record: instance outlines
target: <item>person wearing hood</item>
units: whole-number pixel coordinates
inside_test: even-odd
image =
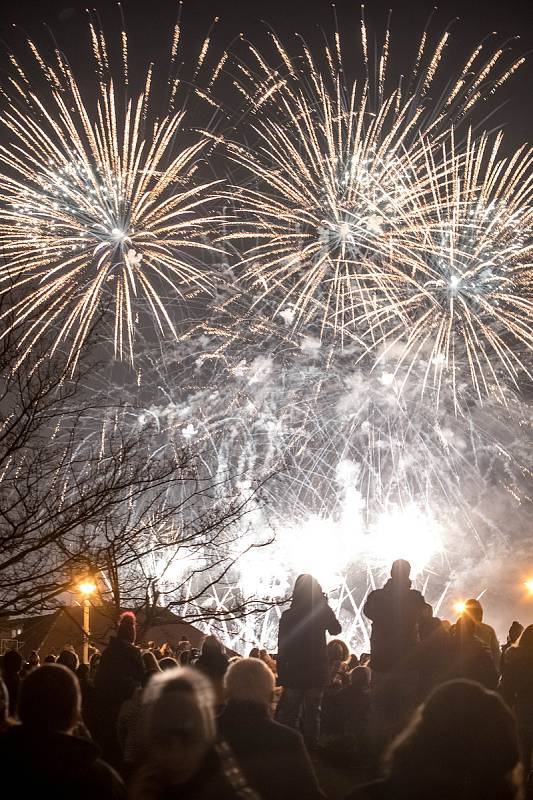
[[[372,693],[375,744],[378,748],[389,741],[403,726],[416,705],[418,690],[418,675],[416,657],[419,640],[419,625],[425,612],[425,602],[421,592],[412,589],[410,577],[411,567],[408,561],[401,559],[394,562],[391,569],[391,576],[383,588],[370,592],[362,612],[372,621],[371,643]]]
[[[338,636],[342,629],[318,581],[310,574],[302,574],[296,579],[290,608],[281,615],[279,626],[277,663],[278,669],[278,681],[283,690],[276,712],[276,721],[295,729],[300,728],[307,746],[312,750],[318,746],[320,731],[321,706],[324,689],[328,681],[328,660],[325,633]]]
[[[81,709],[81,694],[76,677],[69,669],[61,665],[45,664],[29,673],[22,683],[18,701],[18,714],[21,724],[13,726],[0,736],[0,758],[6,769],[22,783],[24,796],[53,797],[57,800],[66,800],[75,797],[79,800],[123,800],[126,796],[122,780],[110,766],[100,758],[99,750],[92,742],[77,738],[72,733],[80,719]]]
[[[112,638],[102,654],[95,680],[94,695],[97,717],[95,733],[97,740],[103,751],[104,757],[117,769],[122,768],[122,755],[118,740],[117,723],[122,703],[130,698],[137,687],[142,685],[144,678],[144,667],[141,654],[138,648],[134,646],[136,635],[136,623],[134,614],[126,612],[120,618],[116,637]]]

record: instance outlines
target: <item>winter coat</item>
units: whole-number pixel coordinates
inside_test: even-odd
[[[320,789],[311,763],[300,734],[293,730],[272,720],[269,715],[267,708],[255,703],[230,701],[219,718],[219,729],[223,737],[229,744],[251,787],[256,790],[262,800],[323,800],[324,796]]]
[[[410,588],[412,582],[389,579],[383,588],[369,593],[363,612],[372,622],[371,645],[371,668],[382,673],[400,669],[415,669],[413,656],[419,641],[418,625],[424,609],[424,599],[421,593]]]
[[[476,623],[475,630],[475,636],[487,645],[491,653],[496,669],[500,670],[501,653],[500,646],[494,629],[488,624],[482,622],[480,623]]]
[[[300,690],[324,688],[328,680],[328,662],[325,635],[326,631],[333,635],[340,635],[342,628],[324,596],[308,610],[293,606],[282,614],[279,625],[278,646],[278,683],[285,687]]]
[[[11,775],[21,787],[21,796],[51,798],[58,800],[121,800],[127,796],[122,781],[115,771],[99,757],[99,751],[92,742],[62,733],[46,731],[35,731],[23,725],[15,725],[0,737],[0,762],[4,765],[5,775]]]
[[[149,763],[142,765],[132,780],[130,791],[130,800],[241,800],[245,796],[234,788],[230,779],[225,773],[223,763],[214,749],[209,752],[195,776],[188,782],[169,786],[164,784],[165,779],[160,770],[152,767]]]
[[[117,738],[117,723],[120,710],[123,702],[130,697],[136,688],[141,685],[144,677],[144,670],[142,658],[139,650],[133,645],[119,638],[112,638],[109,644],[102,654],[95,680],[94,694],[96,717],[95,734],[98,742],[102,748],[105,757],[114,766],[118,767],[121,763],[121,754]]]
[[[513,654],[508,656],[505,669],[500,687],[500,691],[505,700],[514,710],[519,723],[533,725],[533,654],[526,652],[519,647],[508,651]]]
[[[499,674],[495,666],[491,652],[488,646],[475,636],[462,642],[460,636],[454,636],[450,640],[449,667],[445,679],[465,679],[479,682],[488,689],[493,690],[497,687]]]

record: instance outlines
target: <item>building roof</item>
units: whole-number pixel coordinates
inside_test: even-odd
[[[72,645],[81,656],[83,641],[83,608],[79,606],[62,606],[53,612],[27,617],[10,618],[2,623],[1,639],[12,639],[12,631],[22,631],[15,637],[19,642],[19,649],[23,657],[28,657],[32,650],[40,651],[41,660],[48,654],[58,654],[67,645]],[[193,647],[199,647],[204,637],[204,633],[166,608],[150,609],[149,618],[142,611],[137,614],[138,635],[137,640],[141,646],[151,640],[159,644],[166,642],[175,644],[182,638],[188,638]],[[116,629],[116,609],[111,606],[91,606],[89,615],[90,643],[101,650],[105,646]]]

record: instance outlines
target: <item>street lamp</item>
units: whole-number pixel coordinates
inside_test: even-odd
[[[83,612],[83,648],[82,659],[83,663],[88,663],[89,659],[90,616],[90,596],[93,594],[97,587],[95,583],[89,578],[84,580],[78,585],[78,589],[83,598],[82,602]]]

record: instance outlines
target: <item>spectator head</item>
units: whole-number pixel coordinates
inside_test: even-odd
[[[145,674],[156,672],[160,672],[161,670],[160,664],[152,651],[148,650],[142,654],[142,658]]]
[[[188,638],[184,636],[179,639],[177,648],[179,652],[192,649],[191,648],[191,644]]]
[[[224,682],[227,696],[229,702],[248,702],[270,707],[272,702],[275,685],[273,673],[264,662],[256,658],[242,658],[230,665],[226,674]]]
[[[23,662],[22,656],[15,650],[9,650],[4,653],[2,664],[3,670],[5,674],[16,674],[20,672]]]
[[[364,666],[358,666],[350,672],[350,682],[352,686],[362,691],[370,689],[370,683],[371,673],[369,668]]]
[[[186,666],[190,664],[192,660],[192,651],[189,649],[185,649],[180,652],[179,657],[179,665]]]
[[[260,652],[259,648],[255,647],[253,647],[250,651],[248,658],[254,658],[258,659],[260,656]]]
[[[337,661],[343,662],[347,660],[349,656],[349,650],[345,642],[339,639],[331,639],[327,645],[327,649],[328,659],[330,663]]]
[[[202,655],[215,654],[225,654],[225,650],[224,646],[218,637],[214,635],[209,635],[204,638],[201,648]]]
[[[467,798],[471,800],[503,800],[517,797],[521,778],[520,758],[514,717],[502,699],[496,694],[471,681],[457,680],[445,684],[435,689],[404,731],[393,744],[389,756],[389,768],[393,790],[400,796],[402,790],[408,790],[411,798],[432,797]]]
[[[371,654],[369,653],[362,653],[360,657],[360,666],[364,667],[369,665],[371,660]]]
[[[312,575],[306,574],[302,574],[297,577],[294,586],[291,607],[300,607],[305,608],[311,606],[319,601],[323,596],[322,587]]]
[[[508,635],[508,641],[512,644],[516,643],[522,634],[524,630],[524,626],[517,621],[513,621],[510,627]]]
[[[404,582],[409,580],[411,571],[411,566],[409,562],[403,559],[399,559],[394,561],[391,568],[391,578],[396,581]]]
[[[517,647],[523,652],[533,653],[533,625],[528,625],[523,631],[518,641]]]
[[[95,652],[91,657],[89,663],[91,673],[95,673],[97,670],[99,666],[101,658],[101,654],[99,652]]]
[[[144,670],[143,687],[146,687],[151,679],[157,674],[161,672],[160,664],[152,651],[148,650],[142,654],[142,658]]]
[[[44,659],[44,663],[47,664],[55,664],[56,662],[56,656],[52,654],[48,654]]]
[[[59,655],[56,663],[64,666],[71,670],[75,674],[79,666],[79,660],[77,654],[67,649],[63,649]]]
[[[158,663],[160,671],[165,671],[173,669],[178,666],[178,662],[173,657],[167,656],[168,657],[161,658]]]
[[[347,671],[351,671],[359,666],[359,660],[356,654],[355,653],[351,653],[347,661]]]
[[[136,634],[136,618],[134,612],[124,612],[120,617],[117,630],[117,638],[131,644],[135,644]]]
[[[214,705],[215,701],[210,682],[200,671],[186,667],[181,669],[169,670],[153,677],[143,696],[145,707],[145,742],[148,756],[158,770],[173,784],[183,784],[195,776],[215,741],[216,731]]]
[[[32,650],[28,662],[30,666],[30,668],[34,668],[40,666],[40,657],[38,652],[34,650]]]
[[[481,604],[479,600],[473,599],[468,599],[465,604],[465,614],[469,616],[473,619],[475,623],[481,623],[483,619],[483,609]]]
[[[51,731],[65,733],[69,733],[80,718],[81,696],[78,682],[73,672],[63,665],[59,664],[46,664],[32,671],[26,676],[21,685],[18,701],[18,716],[25,727],[40,731]]]
[[[89,677],[90,669],[89,665],[84,663],[80,663],[76,671],[77,676],[80,681],[86,681]]]

